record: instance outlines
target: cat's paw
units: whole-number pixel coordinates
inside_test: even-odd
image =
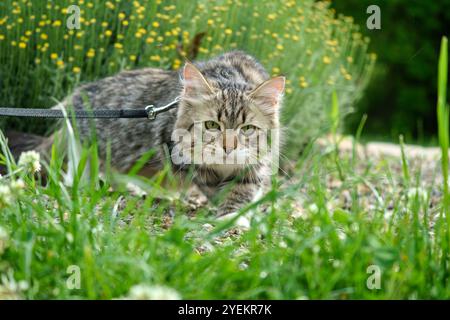
[[[250,229],[250,220],[244,215],[242,215],[238,217],[234,223],[235,223],[235,226],[244,230],[246,230]],[[238,212],[233,212],[229,213],[218,216],[217,220],[222,221],[227,221],[231,220],[237,216],[238,214]]]

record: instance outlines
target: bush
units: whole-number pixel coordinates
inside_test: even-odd
[[[437,131],[436,122],[436,87],[438,55],[441,36],[448,34],[450,22],[450,0],[434,1],[420,1],[398,0],[394,1],[374,0],[349,0],[333,2],[333,6],[340,12],[354,16],[357,22],[364,24],[367,18],[366,9],[369,5],[376,4],[381,8],[381,30],[368,30],[364,27],[364,33],[371,38],[371,50],[375,50],[379,57],[376,72],[364,98],[357,106],[358,111],[350,124],[353,133],[363,113],[367,113],[369,117],[365,131],[370,134],[398,140],[398,135],[403,134],[417,139],[433,137]]]
[[[309,138],[327,127],[331,92],[337,90],[343,116],[349,112],[352,104],[366,86],[375,56],[366,54],[368,39],[362,37],[351,18],[337,18],[327,2],[303,1],[241,1],[237,0],[219,1],[120,1],[78,0],[81,11],[81,30],[69,30],[66,26],[66,21],[71,15],[66,11],[72,1],[45,2],[17,1],[5,0],[0,5],[0,105],[20,107],[50,107],[65,96],[79,83],[96,79],[116,73],[121,70],[147,66],[178,69],[183,63],[184,57],[192,59],[204,59],[231,49],[242,49],[254,55],[274,74],[285,74],[288,78],[283,118],[288,130],[288,143],[292,146],[300,146]],[[45,127],[42,123],[12,119],[6,125],[18,128],[42,132]]]

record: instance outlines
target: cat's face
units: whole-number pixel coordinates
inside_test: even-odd
[[[180,140],[179,136],[174,139],[176,143],[176,160],[183,163],[193,163],[221,170],[233,171],[249,165],[255,164],[268,154],[274,138],[274,131],[279,130],[279,106],[284,87],[284,77],[274,78],[265,82],[256,88],[250,88],[246,85],[241,83],[233,83],[220,89],[212,80],[208,81],[193,64],[187,64],[184,69],[184,90],[181,100],[174,132],[179,135],[184,135]]]

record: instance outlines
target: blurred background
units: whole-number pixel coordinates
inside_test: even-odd
[[[436,125],[436,92],[438,55],[441,36],[450,33],[450,0],[431,1],[419,0],[338,0],[332,2],[332,7],[336,9],[337,13],[352,16],[361,27],[361,32],[371,38],[369,49],[376,52],[378,59],[370,82],[363,97],[356,105],[356,112],[348,117],[347,126],[349,133],[354,133],[364,112],[369,116],[365,126],[365,138],[398,141],[399,134],[405,135],[407,141],[425,144],[434,143],[437,130]],[[365,27],[367,17],[366,8],[374,3],[381,8],[381,30],[370,30]]]

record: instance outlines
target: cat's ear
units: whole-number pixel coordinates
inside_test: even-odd
[[[264,82],[255,89],[250,93],[250,97],[255,100],[258,100],[270,105],[274,106],[278,105],[283,95],[285,87],[285,83],[286,81],[284,76],[278,76],[268,80]]]
[[[205,78],[202,74],[197,68],[196,66],[189,62],[187,62],[184,67],[183,72],[184,90],[185,94],[203,94],[212,93],[213,91],[211,87]]]

